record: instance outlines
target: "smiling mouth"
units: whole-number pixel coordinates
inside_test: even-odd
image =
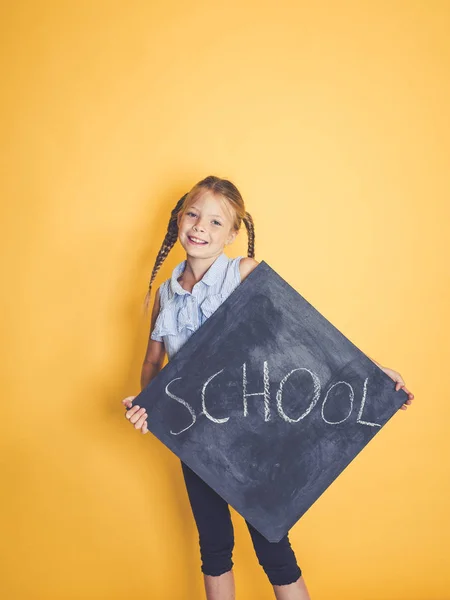
[[[201,246],[199,245],[205,245],[208,243],[205,241],[198,238],[187,235],[188,239],[193,245]]]

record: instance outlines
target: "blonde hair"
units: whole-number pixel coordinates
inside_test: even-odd
[[[235,231],[239,231],[243,222],[247,230],[248,242],[248,247],[247,256],[254,258],[255,254],[255,235],[253,219],[250,214],[246,211],[243,199],[237,188],[231,181],[210,175],[196,184],[188,193],[181,197],[172,211],[169,221],[166,234],[155,261],[151,276],[147,293],[144,301],[145,313],[147,313],[151,295],[152,284],[162,264],[168,255],[178,238],[178,224],[177,219],[179,213],[183,214],[203,190],[207,189],[220,196],[226,201],[233,210],[234,214],[232,227]]]

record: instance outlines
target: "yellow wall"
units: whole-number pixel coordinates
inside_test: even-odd
[[[1,4],[2,249],[3,291],[1,295],[3,391],[0,593],[9,600],[191,599],[203,597],[196,535],[178,461],[154,436],[137,434],[124,419],[121,398],[138,392],[140,368],[149,328],[140,312],[149,277],[173,205],[196,181],[211,173],[230,178],[238,185],[256,222],[256,259],[267,261],[365,353],[401,373],[416,397],[411,408],[397,414],[291,531],[291,539],[313,600],[450,600],[449,537],[449,313],[450,3],[446,1],[366,1],[192,2],[21,1]],[[236,532],[235,569],[238,598],[271,599],[272,590],[256,559],[243,519],[233,511]],[[177,244],[157,278],[160,284],[184,256]],[[245,229],[228,253],[234,256],[246,253]]]

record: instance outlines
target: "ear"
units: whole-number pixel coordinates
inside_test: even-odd
[[[229,235],[226,243],[229,244],[233,243],[238,233],[239,232],[234,229],[233,228]]]
[[[181,210],[179,213],[178,211],[177,218],[177,226],[179,227],[182,216]]]

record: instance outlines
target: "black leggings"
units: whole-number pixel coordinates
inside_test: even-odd
[[[233,566],[232,553],[234,546],[234,532],[228,503],[209,486],[193,471],[186,464],[181,461],[182,468],[190,503],[199,534],[200,552],[202,563],[201,568],[202,572],[208,575],[218,576],[230,570]],[[245,521],[249,530],[258,560],[272,585],[285,585],[295,582],[302,574],[297,562],[287,534],[278,542],[270,542],[263,536],[249,523]]]

